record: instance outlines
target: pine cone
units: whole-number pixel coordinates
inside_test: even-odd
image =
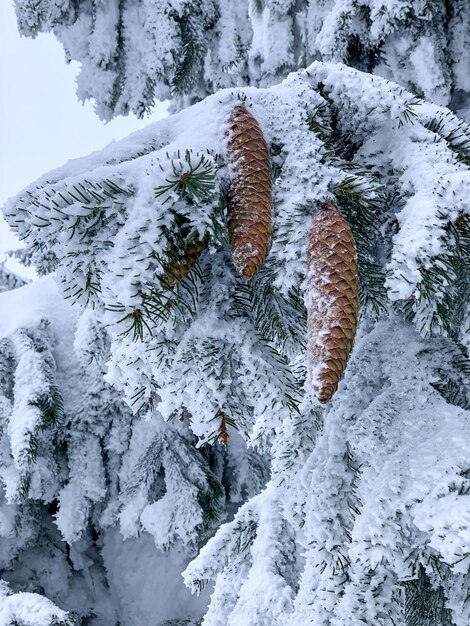
[[[308,362],[313,391],[321,402],[327,402],[334,394],[344,371],[353,345],[357,325],[358,309],[358,272],[354,239],[348,223],[339,210],[332,202],[321,204],[314,215],[309,235],[309,242],[307,254],[307,286]]]
[[[230,117],[228,149],[229,161],[234,171],[228,195],[229,225],[228,223],[230,245],[233,262],[236,270],[242,278],[248,279],[253,277],[261,266],[267,254],[272,228],[272,182],[268,148],[256,118],[241,104],[235,108]]]
[[[169,263],[163,265],[165,273],[162,279],[166,287],[172,287],[187,275],[198,260],[207,243],[207,235],[202,241],[197,235],[187,244],[184,256],[180,257],[175,257],[178,253],[176,247],[174,251],[175,260]]]

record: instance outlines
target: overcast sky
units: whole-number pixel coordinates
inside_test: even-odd
[[[17,31],[12,0],[0,0],[0,206],[11,196],[46,172],[61,165],[69,159],[84,155],[102,147],[112,140],[121,138],[133,131],[167,115],[165,105],[160,105],[149,119],[139,120],[132,116],[118,118],[107,124],[103,124],[94,113],[92,104],[80,105],[75,94],[75,78],[79,67],[77,63],[66,65],[62,47],[52,34],[41,34],[35,39],[20,37]],[[0,217],[0,262],[4,257],[4,251],[18,246],[8,229],[4,220]],[[8,266],[21,272],[14,262],[9,261]]]

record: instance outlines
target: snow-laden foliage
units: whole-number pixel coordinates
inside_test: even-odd
[[[94,618],[102,624],[162,623],[163,619],[190,618],[203,614],[204,599],[193,601],[181,582],[181,572],[202,542],[214,531],[229,509],[263,488],[267,477],[266,464],[239,440],[233,451],[225,453],[220,446],[197,450],[187,423],[164,424],[157,413],[133,416],[118,394],[104,380],[104,365],[109,353],[109,341],[104,327],[90,308],[80,315],[61,299],[53,278],[44,278],[28,286],[1,295],[0,304],[3,314],[0,323],[0,454],[2,493],[0,500],[0,575],[11,584],[8,601],[0,600],[0,623],[45,626],[62,624],[66,614],[36,594],[42,594],[73,614],[74,624]],[[135,560],[135,566],[124,576],[121,571],[125,560]],[[179,604],[173,606],[166,598],[164,590],[179,597]],[[143,603],[140,594],[145,591],[149,600]],[[163,597],[156,605],[154,595]]]
[[[414,320],[420,332],[440,331],[458,338],[468,295],[468,278],[460,252],[468,254],[469,128],[444,109],[421,102],[397,86],[341,66],[316,64],[268,90],[225,91],[100,153],[72,163],[48,175],[6,206],[6,217],[31,248],[62,260],[56,268],[66,297],[81,304],[94,307],[112,332],[112,355],[107,378],[123,390],[131,407],[154,404],[166,419],[187,410],[193,432],[204,442],[216,439],[224,419],[235,425],[249,441],[269,440],[273,430],[298,408],[304,371],[296,365],[303,359],[305,318],[302,294],[309,219],[315,204],[326,197],[334,197],[351,222],[357,242],[361,272],[363,313],[383,311],[392,300]],[[274,232],[271,250],[262,272],[250,283],[237,279],[228,253],[224,221],[224,193],[230,176],[224,161],[227,116],[241,97],[259,119],[271,148],[274,173]],[[197,236],[208,243],[195,269],[175,287],[167,283],[171,265],[184,258],[186,246]]]
[[[23,626],[73,626],[73,622],[70,616],[64,611],[53,605],[51,601],[37,594],[21,592],[16,594],[11,592],[6,584],[0,580],[0,626],[16,626],[20,624]]]
[[[341,626],[355,624],[404,624],[404,603],[411,584],[423,574],[433,582],[430,596],[437,594],[441,600],[432,619],[445,613],[447,604],[451,624],[463,626],[470,618],[468,595],[468,549],[470,522],[468,455],[470,431],[470,413],[446,402],[432,384],[449,348],[444,339],[431,348],[401,316],[392,316],[373,327],[365,325],[342,386],[324,420],[322,432],[308,461],[296,471],[287,473],[284,465],[278,468],[266,490],[243,506],[204,548],[185,573],[185,579],[197,590],[208,580],[216,579],[215,591],[204,624],[242,626],[246,614],[257,616],[249,624]],[[294,533],[300,533],[301,557],[295,554]],[[442,625],[444,621],[423,621],[425,614],[419,613],[420,621],[406,623]],[[312,414],[310,428],[316,422]]]
[[[6,267],[4,262],[0,262],[0,292],[6,291],[17,288],[23,286],[27,282],[8,268]]]
[[[156,99],[172,98],[181,105],[201,98],[220,89],[251,85],[270,85],[285,77],[289,71],[304,67],[316,59],[340,62],[389,78],[440,104],[452,104],[453,108],[466,107],[470,83],[469,71],[470,9],[467,0],[456,0],[452,2],[420,0],[269,0],[105,0],[76,1],[64,0],[14,0],[20,34],[34,37],[37,33],[52,30],[64,47],[67,60],[77,60],[82,64],[78,80],[78,95],[81,100],[95,99],[97,113],[104,119],[132,111],[140,116],[150,109]]]
[[[191,550],[216,527],[223,490],[231,481],[248,501],[216,533],[185,572],[186,583],[199,592],[209,580],[216,583],[204,626],[334,626],[369,624],[389,626],[469,625],[468,577],[469,369],[465,335],[469,327],[470,129],[447,109],[420,101],[397,85],[343,66],[317,62],[273,88],[226,90],[89,157],[73,161],[37,181],[6,206],[6,218],[38,259],[54,260],[64,295],[85,310],[76,341],[78,353],[91,358],[102,341],[87,336],[91,318],[105,325],[112,341],[106,376],[136,412],[131,432],[119,416],[110,420],[117,435],[110,436],[108,413],[98,408],[90,421],[83,406],[60,433],[67,441],[70,477],[57,493],[57,523],[66,540],[73,541],[81,533],[80,511],[94,511],[103,500],[102,516],[92,515],[96,528],[119,522],[124,536],[133,537],[144,528],[162,549],[180,541]],[[305,364],[305,259],[312,214],[327,199],[335,201],[350,222],[356,241],[361,282],[361,324],[353,355],[338,393],[324,410],[311,398]],[[259,121],[270,149],[274,180],[272,245],[262,270],[250,281],[239,280],[232,266],[227,238],[226,193],[232,175],[226,157],[227,126],[231,111],[242,101]],[[48,466],[40,447],[41,469],[21,465],[20,449],[36,431],[42,442],[41,418],[30,403],[26,421],[13,431],[19,443],[10,466],[39,498]],[[272,475],[264,490],[258,466],[242,446],[240,434],[249,445],[270,455]],[[120,478],[110,497],[104,462],[93,442],[97,432]],[[196,238],[206,246],[186,278],[172,281]],[[21,374],[21,347],[36,337],[18,330],[8,344]],[[222,475],[219,447],[210,452],[204,443],[227,439],[229,460]],[[93,471],[90,486],[81,479],[85,467]],[[196,436],[202,456],[188,443]],[[249,481],[232,477],[250,471]],[[138,416],[147,409],[149,422]]]

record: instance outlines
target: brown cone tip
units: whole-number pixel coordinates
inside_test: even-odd
[[[187,245],[184,255],[180,258],[169,263],[163,265],[165,273],[162,279],[166,286],[172,287],[187,275],[198,260],[207,243],[207,235],[202,241],[197,234]]]
[[[336,391],[352,349],[357,326],[359,281],[354,238],[348,223],[336,205],[328,202],[319,206],[314,215],[309,234],[309,241],[307,253],[307,312],[308,362],[312,383],[312,389],[317,398],[323,403],[329,401]]]
[[[239,105],[232,112],[229,121],[228,159],[234,170],[228,194],[229,230],[230,248],[235,269],[242,278],[250,279],[257,273],[267,255],[272,228],[272,180],[268,148],[258,122],[245,106]]]

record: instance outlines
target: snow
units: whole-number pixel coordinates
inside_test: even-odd
[[[12,626],[13,623],[17,623],[27,626],[50,626],[53,619],[62,620],[66,617],[66,612],[59,609],[49,600],[37,594],[29,593],[19,593],[9,596],[4,593],[4,589],[0,589],[0,626]]]
[[[43,319],[49,319],[57,329],[57,340],[65,342],[72,332],[74,315],[76,315],[69,305],[64,301],[57,284],[52,276],[48,276],[14,290],[0,294],[0,306],[2,313],[0,320],[0,339],[12,335],[17,329],[22,328],[34,327]]]

